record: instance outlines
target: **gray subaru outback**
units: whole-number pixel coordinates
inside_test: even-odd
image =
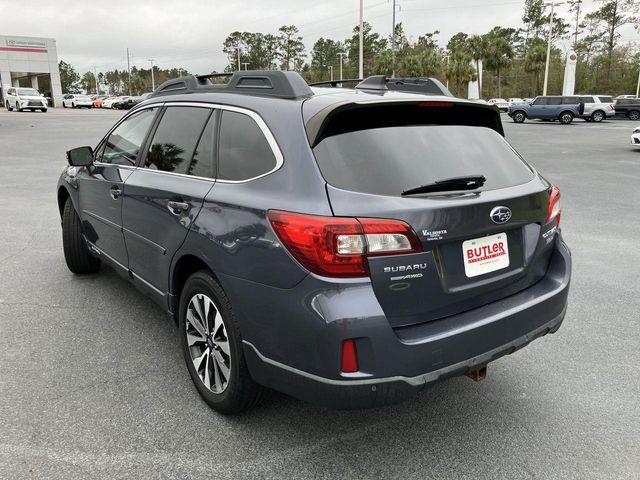
[[[112,127],[96,146],[71,149],[57,187],[66,263],[75,274],[93,273],[106,263],[161,305],[176,323],[188,371],[201,397],[219,413],[237,413],[257,404],[271,388],[317,404],[338,408],[363,408],[397,402],[444,378],[465,374],[477,380],[485,377],[487,364],[560,327],[566,311],[571,269],[571,255],[560,234],[560,192],[532,168],[505,140],[499,114],[494,107],[446,96],[389,91],[384,77],[371,77],[352,89],[309,87],[296,72],[235,72],[225,84],[210,76],[183,77],[165,83]]]

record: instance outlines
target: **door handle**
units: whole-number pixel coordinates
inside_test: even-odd
[[[186,202],[174,201],[171,200],[167,202],[167,205],[169,209],[173,214],[177,215],[189,209],[190,205]]]
[[[115,185],[111,187],[110,192],[110,196],[113,198],[111,199],[117,200],[122,193],[121,189],[116,185]]]

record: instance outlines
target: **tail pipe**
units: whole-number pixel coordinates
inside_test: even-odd
[[[482,368],[468,372],[466,376],[477,382],[479,382],[485,379],[487,375],[487,368],[486,366],[482,367]]]

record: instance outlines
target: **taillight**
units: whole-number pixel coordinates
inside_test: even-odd
[[[340,370],[344,373],[353,373],[359,370],[356,346],[355,339],[347,339],[342,342],[341,361],[341,366]]]
[[[549,198],[548,213],[546,222],[547,224],[555,220],[557,221],[556,228],[560,226],[561,211],[560,196],[560,192],[558,188],[553,185],[551,191]]]
[[[610,104],[611,109],[615,111],[615,104]]]
[[[394,220],[362,218],[331,217],[308,215],[273,210],[268,212],[268,217],[279,239],[297,261],[310,271],[319,275],[334,277],[362,277],[368,275],[367,256],[373,256],[414,253],[422,251],[421,244],[413,230],[405,222]]]

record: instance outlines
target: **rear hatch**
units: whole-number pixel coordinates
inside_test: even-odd
[[[374,291],[391,325],[397,327],[439,319],[496,301],[523,290],[544,277],[553,247],[549,237],[556,231],[547,221],[550,187],[504,140],[498,115],[494,108],[455,101],[418,101],[393,104],[385,103],[342,106],[308,129],[316,160],[327,183],[328,197],[335,216],[392,219],[405,222],[414,230],[422,248],[422,252],[368,257],[368,265]],[[483,176],[487,179],[482,187],[408,195],[402,195],[403,191],[442,180],[467,176]]]

